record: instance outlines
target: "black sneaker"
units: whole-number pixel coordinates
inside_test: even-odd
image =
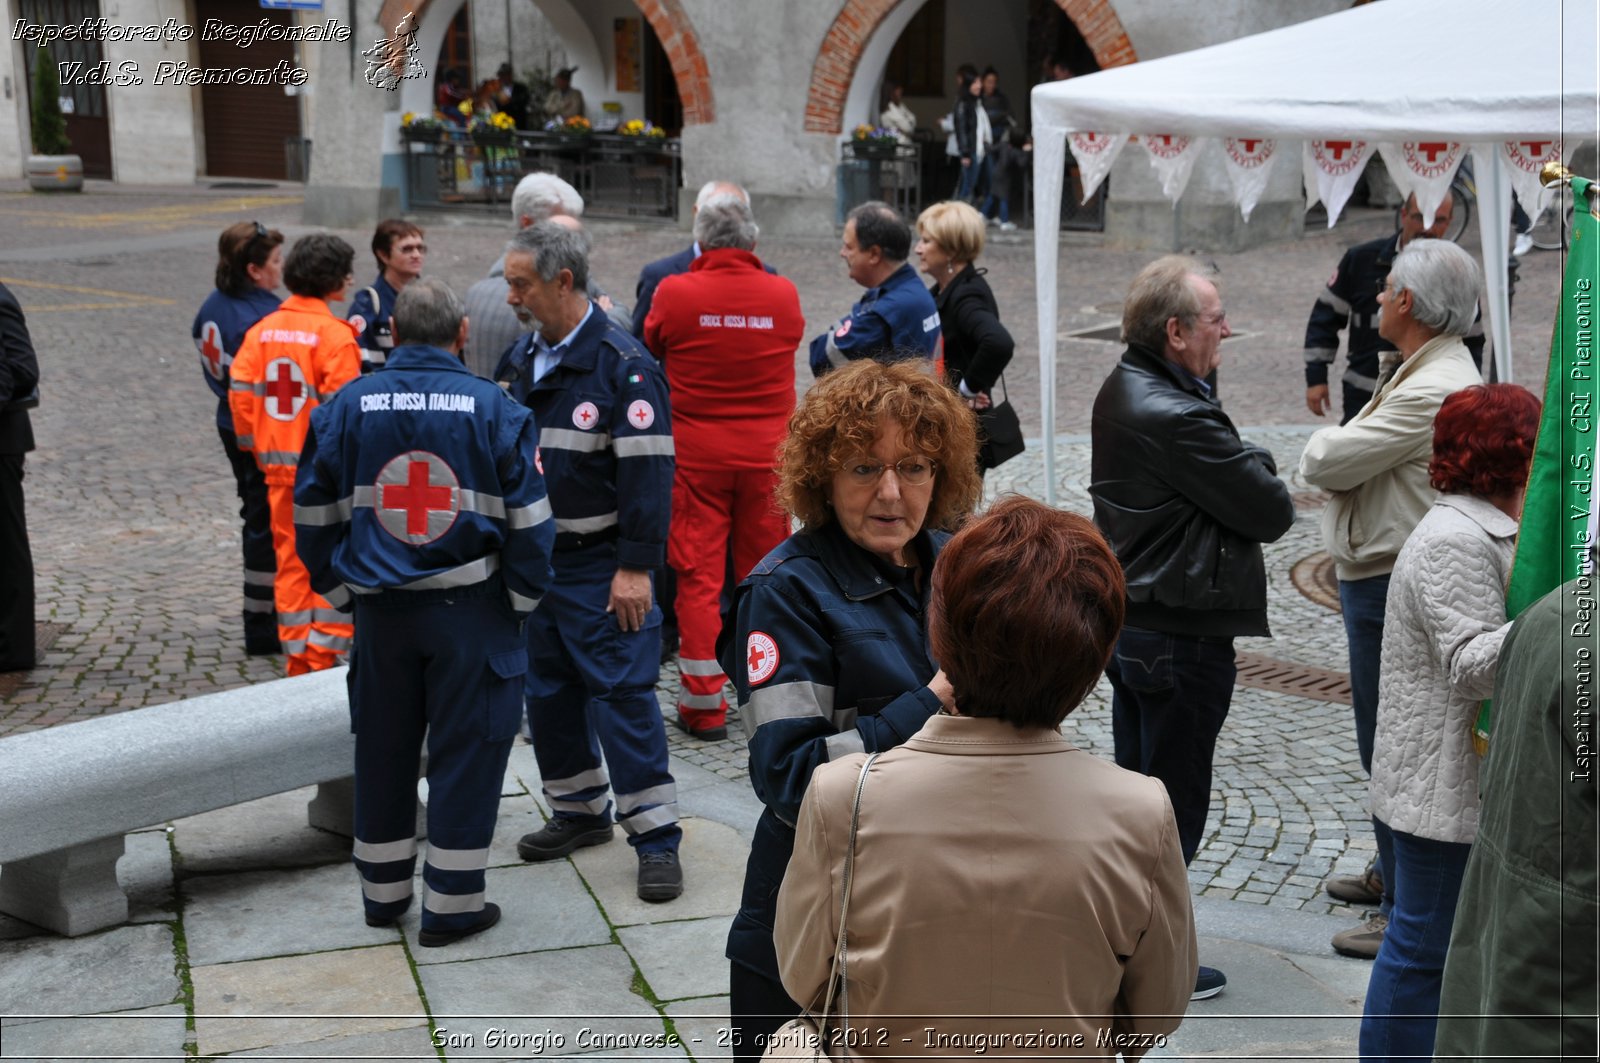
[[[723,725],[714,725],[698,728],[693,727],[683,716],[679,715],[674,717],[674,723],[677,728],[693,738],[705,741],[718,741],[725,740],[728,735],[727,727]]]
[[[1209,999],[1218,995],[1223,991],[1227,983],[1226,978],[1220,970],[1202,965],[1198,969],[1195,988],[1191,996],[1191,1001]]]
[[[658,903],[673,900],[683,893],[683,876],[677,853],[672,851],[648,851],[639,853],[639,865],[637,883],[637,895],[646,902]]]
[[[493,926],[500,920],[501,911],[498,905],[492,902],[486,902],[477,919],[473,924],[462,928],[433,930],[423,929],[419,931],[419,944],[424,947],[435,948],[449,945],[464,938],[481,932]]]
[[[613,837],[613,828],[610,821],[602,817],[569,817],[555,816],[539,831],[523,836],[517,844],[518,855],[524,860],[535,862],[554,860],[568,855],[579,848],[603,844]]]

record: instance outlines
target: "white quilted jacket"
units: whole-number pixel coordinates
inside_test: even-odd
[[[1478,760],[1469,733],[1481,700],[1491,695],[1502,642],[1510,627],[1505,615],[1505,590],[1510,574],[1517,523],[1484,499],[1462,493],[1439,497],[1400,549],[1388,592],[1383,635],[1379,698],[1370,787],[1373,814],[1393,829],[1432,840],[1469,844],[1475,838],[1479,815]]]

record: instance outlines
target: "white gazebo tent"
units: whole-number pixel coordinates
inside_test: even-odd
[[[1368,142],[1391,162],[1420,142],[1447,142],[1475,155],[1484,262],[1505,262],[1514,172],[1506,154],[1512,143],[1539,137],[1572,145],[1595,137],[1600,120],[1600,80],[1596,60],[1596,0],[1386,0],[1206,48],[1035,87],[1032,96],[1041,405],[1048,499],[1055,501],[1056,291],[1060,207],[1068,134],[1092,134],[1119,144],[1130,135],[1188,137],[1196,151],[1233,137],[1305,143],[1308,176],[1312,143]],[[1500,379],[1510,378],[1508,299],[1503,269],[1487,269],[1489,322]],[[1445,184],[1411,184],[1390,165],[1403,190],[1416,190],[1423,213],[1430,215]],[[1330,205],[1330,225],[1342,201]]]

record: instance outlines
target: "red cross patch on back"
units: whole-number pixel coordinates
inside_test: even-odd
[[[308,389],[299,364],[292,358],[284,357],[275,359],[268,363],[264,377],[264,407],[267,414],[276,420],[293,421],[305,406],[308,396]]]
[[[452,527],[460,508],[459,478],[444,460],[431,452],[414,450],[399,455],[389,461],[377,474],[375,487],[374,512],[381,526],[394,537],[411,545],[421,545],[440,538]]]

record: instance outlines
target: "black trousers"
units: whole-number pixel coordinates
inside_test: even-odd
[[[802,1007],[790,998],[780,983],[767,978],[736,962],[730,964],[730,1030],[734,1059],[740,1063],[758,1063],[771,1036],[785,1023],[801,1014]]]
[[[243,579],[243,623],[248,653],[275,653],[279,651],[277,622],[273,590],[276,567],[265,478],[252,453],[240,450],[234,432],[218,425],[218,433],[234,474],[237,493],[241,503]]]
[[[0,454],[0,672],[29,669],[36,665],[35,627],[35,588],[33,563],[26,528],[23,489],[25,455],[21,454]]]

